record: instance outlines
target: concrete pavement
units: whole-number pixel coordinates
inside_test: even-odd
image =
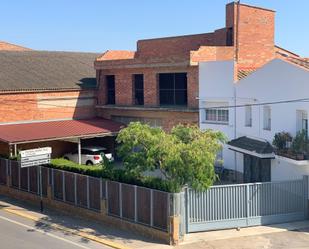
[[[195,243],[180,245],[175,249],[309,249],[309,228],[304,229],[289,231],[279,232],[249,236],[229,238],[230,239],[210,240],[200,241]]]

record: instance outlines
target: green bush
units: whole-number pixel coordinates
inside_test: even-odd
[[[78,173],[91,176],[98,177],[102,177],[102,172],[103,170],[102,165],[91,165],[93,166],[80,165],[71,161],[61,158],[56,158],[58,159],[53,159],[52,158],[50,166],[49,164],[48,167],[51,167],[56,169],[69,171],[71,172]]]
[[[292,150],[296,153],[307,153],[308,151],[308,139],[307,132],[304,130],[300,130],[302,131],[297,132],[296,136],[293,140],[292,145]]]
[[[114,181],[146,187],[163,191],[170,192],[178,192],[181,190],[180,186],[169,181],[158,178],[152,177],[138,177],[131,175],[125,171],[121,169],[114,169],[112,165],[94,165],[90,166],[84,165],[80,165],[71,161],[61,158],[52,159],[50,165],[47,165],[47,167],[58,169],[95,177],[102,177],[102,178]]]
[[[273,144],[278,150],[282,150],[287,149],[287,144],[288,142],[292,142],[292,136],[287,132],[278,132],[280,133],[276,133],[273,140]]]

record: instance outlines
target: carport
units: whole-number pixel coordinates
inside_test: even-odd
[[[0,141],[4,144],[8,145],[8,151],[10,156],[17,155],[19,146],[31,143],[42,143],[54,141],[64,141],[77,144],[79,165],[81,162],[81,140],[85,139],[112,136],[116,136],[124,125],[120,123],[110,120],[99,118],[93,118],[95,119],[75,120],[64,120],[56,121],[36,122],[6,124],[0,125]]]

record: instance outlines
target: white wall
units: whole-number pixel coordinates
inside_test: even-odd
[[[226,135],[228,140],[233,139],[234,137],[234,127],[234,110],[229,108],[229,124],[217,124],[205,123],[205,110],[202,108],[205,108],[208,102],[217,103],[218,106],[222,106],[222,104],[229,106],[234,105],[234,95],[235,87],[233,82],[234,72],[234,61],[216,61],[212,62],[201,62],[199,65],[199,92],[200,120],[200,129],[212,129],[222,131]],[[228,149],[227,150],[226,145],[223,149],[223,153],[224,167],[229,168],[234,170],[238,168],[235,167],[235,152]]]
[[[272,143],[275,133],[284,131],[290,132],[294,137],[298,129],[297,120],[297,110],[306,110],[309,114],[309,102],[303,102],[280,104],[270,104],[271,112],[271,131],[263,130],[263,105],[258,105],[264,103],[309,98],[309,72],[296,66],[278,59],[275,59],[267,64],[236,84],[233,83],[234,67],[233,61],[202,62],[199,66],[199,78],[200,116],[200,125],[201,129],[212,129],[224,132],[230,140],[235,138],[235,115],[234,111],[236,110],[236,137],[245,136],[255,137],[265,139]],[[245,127],[245,107],[229,108],[229,125],[222,125],[205,123],[205,105],[209,102],[225,102],[232,106],[235,104],[234,92],[236,87],[236,105],[241,105],[252,104],[252,127]],[[295,165],[277,159],[272,161],[272,174],[273,180],[293,179],[295,177],[300,178],[305,173],[309,173],[309,165],[293,168]],[[223,152],[224,167],[237,170],[243,173],[243,157],[237,152],[235,168],[235,153],[225,148]]]
[[[272,160],[271,167],[271,181],[278,181],[291,180],[302,179],[304,175],[309,175],[309,166],[308,162],[303,161],[304,165],[298,165],[294,163],[296,162],[291,161],[287,158],[280,158],[282,159],[278,159]]]
[[[256,103],[263,103],[298,99],[309,98],[309,72],[291,64],[278,59],[272,61],[243,80],[241,80],[237,86],[237,104]],[[263,106],[259,106],[253,107],[253,127],[249,128],[244,126],[245,121],[244,116],[245,111],[244,108],[238,108],[237,111],[238,115],[237,122],[237,129],[240,134],[248,134],[266,139],[272,142],[275,133],[285,131],[289,132],[294,136],[297,131],[297,120],[296,116],[297,110],[305,110],[309,113],[309,102],[296,102],[298,103],[274,104],[269,105],[271,108],[271,131],[267,131],[263,129]]]

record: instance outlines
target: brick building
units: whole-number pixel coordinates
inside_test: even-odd
[[[48,146],[53,147],[53,156],[57,157],[77,149],[76,144],[89,144],[89,137],[101,137],[91,144],[99,143],[103,140],[107,143],[106,147],[113,149],[113,140],[110,135],[119,129],[119,124],[111,121],[96,118],[95,110],[97,85],[93,63],[98,54],[90,53],[60,52],[35,51],[1,41],[0,46],[0,155],[16,154],[18,150]]]
[[[275,12],[271,10],[234,2],[226,5],[226,26],[211,33],[142,40],[137,41],[137,51],[107,51],[97,58],[95,62],[95,67],[99,84],[97,112],[99,116],[127,123],[136,120],[144,121],[156,126],[161,126],[167,130],[177,123],[198,123],[198,63],[203,61],[229,60],[234,59],[236,64],[235,79],[246,76],[257,68],[262,66],[276,56],[276,52],[281,49],[274,45],[274,26]]]

